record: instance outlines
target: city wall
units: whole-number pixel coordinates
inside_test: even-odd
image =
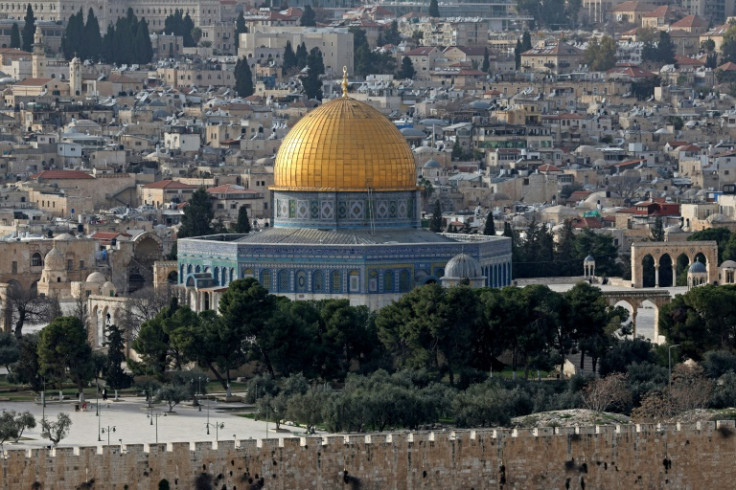
[[[736,449],[736,428],[732,420],[684,425],[642,425],[522,430],[475,430],[381,434],[232,441],[115,446],[22,450],[6,450],[0,471],[0,489],[157,489],[162,478],[168,480],[170,488],[191,489],[204,472],[210,476],[213,489],[244,489],[255,488],[278,489],[492,489],[693,488],[731,488],[736,480],[736,467],[733,463]]]

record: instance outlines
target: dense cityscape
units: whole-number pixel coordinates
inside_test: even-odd
[[[0,488],[425,488],[607,488],[612,484],[728,488],[696,479],[681,437],[701,448],[700,433],[718,441],[699,451],[732,453],[736,399],[736,2],[697,1],[519,0],[437,2],[328,0],[256,4],[238,0],[41,1],[0,4],[0,303],[3,326],[0,336]],[[522,440],[568,449],[530,465]],[[646,446],[658,434],[671,434],[672,444]]]

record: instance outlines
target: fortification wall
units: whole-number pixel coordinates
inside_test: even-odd
[[[114,489],[157,489],[160,479],[168,479],[171,488],[190,489],[202,472],[212,475],[213,488],[247,489],[262,478],[265,489],[408,489],[571,488],[731,488],[736,478],[736,467],[733,463],[736,446],[736,428],[733,421],[687,425],[649,425],[521,430],[480,430],[379,434],[238,441],[231,441],[140,445],[91,447],[6,451],[0,472],[0,486],[4,489],[75,489],[87,482],[94,484],[85,488]]]

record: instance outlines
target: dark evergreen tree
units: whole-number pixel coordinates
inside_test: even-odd
[[[296,65],[299,70],[303,69],[307,64],[308,52],[306,46],[303,41],[297,48],[296,53],[296,59],[297,63]]]
[[[106,32],[102,39],[102,42],[100,56],[102,60],[108,63],[114,63],[114,39],[115,35],[114,33],[115,29],[114,25],[111,23],[109,23]]]
[[[241,10],[236,20],[235,37],[235,47],[238,48],[239,46],[239,35],[243,33],[247,33],[248,32],[243,13]]]
[[[282,59],[282,75],[288,75],[293,69],[297,67],[297,58],[290,41],[287,41],[286,45]]]
[[[196,47],[196,42],[193,35],[193,31],[195,26],[193,21],[188,12],[183,19],[182,29],[183,43],[184,47]]]
[[[521,67],[521,62],[522,44],[520,40],[517,40],[517,41],[516,45],[514,49],[515,65],[518,71]]]
[[[430,17],[436,18],[440,18],[440,14],[437,0],[430,0],[429,11],[428,13]]]
[[[124,340],[123,331],[115,325],[110,325],[107,329],[107,346],[108,350],[106,358],[106,365],[104,369],[106,384],[115,391],[115,397],[117,400],[117,390],[126,388],[131,385],[133,380],[131,376],[124,371],[122,364],[126,359],[124,349]]]
[[[85,30],[83,20],[83,13],[81,9],[78,12],[70,16],[62,38],[61,45],[62,52],[66,60],[70,60],[77,55],[82,59],[84,59],[84,53],[79,51],[84,48],[84,40]]]
[[[430,220],[429,226],[429,230],[436,233],[442,231],[442,210],[440,201],[436,200],[434,204],[432,216]]]
[[[490,62],[489,53],[487,48],[484,48],[484,54],[481,69],[484,73],[488,73],[490,69]]]
[[[31,52],[36,28],[35,23],[35,18],[33,10],[30,3],[29,3],[26,10],[26,14],[24,18],[25,23],[22,32],[22,49],[25,51]]]
[[[528,50],[532,49],[532,45],[530,32],[526,29],[523,33],[521,43],[521,48],[522,52],[528,51]]]
[[[241,97],[248,97],[254,94],[254,88],[251,69],[246,58],[240,58],[236,64],[234,73],[235,77],[235,89],[237,94]]]
[[[496,234],[494,218],[491,210],[490,212],[489,210],[486,220],[483,232],[484,235],[495,236]]]
[[[316,26],[316,16],[315,12],[310,5],[306,5],[303,12],[302,16],[300,19],[300,25],[302,26],[311,27]]]
[[[251,226],[250,219],[248,215],[248,211],[246,206],[242,205],[238,211],[238,215],[235,232],[240,233],[249,233],[251,230]]]
[[[11,30],[10,44],[10,48],[21,48],[21,42],[20,31],[17,23],[13,23]]]
[[[652,241],[657,241],[659,242],[664,241],[665,237],[663,221],[661,216],[657,216],[653,225],[651,228],[651,237]]]
[[[212,229],[211,222],[214,216],[211,197],[204,187],[200,187],[192,196],[184,210],[184,214],[181,220],[181,227],[177,235],[178,238],[207,235],[212,233]]]
[[[398,28],[397,20],[393,20],[389,26],[383,33],[383,37],[384,43],[394,45],[399,45],[401,42],[401,37]]]
[[[408,56],[404,56],[402,60],[402,64],[400,69],[397,74],[397,78],[402,79],[412,79],[415,74],[415,70],[413,64],[411,60]]]
[[[142,18],[138,23],[136,29],[134,41],[135,57],[135,63],[142,64],[150,63],[153,57],[153,53],[147,21]]]
[[[90,7],[87,16],[87,21],[84,27],[84,36],[83,41],[86,48],[84,60],[85,59],[97,60],[100,56],[102,41],[100,26],[92,8]]]
[[[324,74],[324,65],[321,51],[315,47],[310,52],[307,61],[308,73],[300,78],[306,95],[310,99],[322,100],[322,95],[323,97],[321,75]]]

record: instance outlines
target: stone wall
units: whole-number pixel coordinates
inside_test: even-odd
[[[211,476],[213,488],[246,489],[263,478],[263,488],[375,489],[564,488],[728,488],[736,477],[736,465],[732,465],[736,440],[736,429],[733,421],[681,425],[643,425],[523,430],[478,430],[382,434],[234,441],[139,445],[69,448],[6,451],[0,470],[0,489],[74,489],[88,481],[95,484],[84,488],[129,489],[156,489],[161,479],[168,479],[171,488],[195,488],[194,481],[204,473]]]

